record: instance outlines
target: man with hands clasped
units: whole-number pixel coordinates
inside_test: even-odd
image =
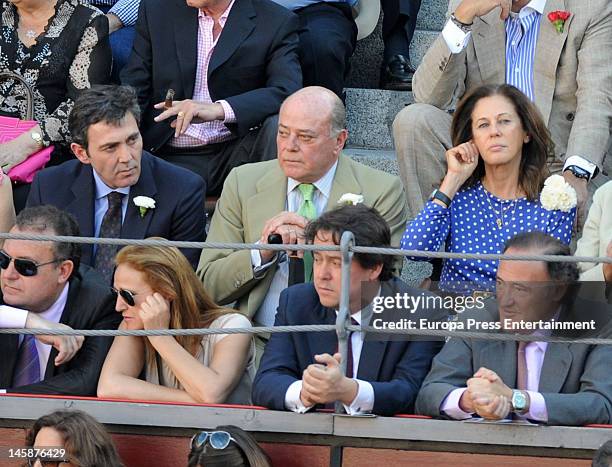
[[[413,88],[416,104],[407,107],[398,114],[392,126],[402,180],[407,191],[409,206],[414,215],[445,174],[444,150],[452,146],[450,136],[451,112],[466,93],[483,84],[510,84],[521,90],[538,108],[555,144],[554,159],[549,160],[551,171],[560,172],[578,193],[579,217],[586,216],[587,184],[602,168],[604,157],[609,147],[612,122],[612,70],[607,52],[612,46],[612,3],[607,0],[592,0],[586,9],[583,0],[450,0],[448,10],[449,18],[442,32],[426,53],[413,78]],[[555,24],[548,16],[558,10],[568,18]]]
[[[303,413],[317,406],[329,407],[338,400],[349,414],[371,413],[388,416],[411,411],[421,382],[429,368],[433,357],[441,347],[442,342],[413,339],[399,339],[381,335],[370,335],[362,331],[348,331],[346,372],[342,371],[337,337],[334,331],[313,333],[274,333],[267,345],[253,387],[253,403],[277,410],[288,410]],[[341,253],[337,251],[314,251],[313,283],[297,285],[282,291],[274,326],[287,326],[335,323],[340,302],[342,271]],[[392,256],[356,253],[351,263],[349,298],[350,321],[353,325],[365,327],[381,317],[372,305],[375,299],[402,296],[424,295],[422,291],[411,288],[392,276]],[[355,235],[355,245],[389,247],[391,237],[388,225],[375,209],[359,204],[345,206],[324,213],[306,226],[305,237],[308,243],[321,246],[335,246],[339,244],[342,233],[348,230]],[[438,315],[438,310],[430,309],[408,311],[392,304],[390,312],[398,308],[401,319],[409,316],[418,322],[414,315],[428,319]]]
[[[596,423],[609,424],[612,417],[612,388],[608,380],[612,351],[608,346],[565,342],[559,343],[538,341],[522,342],[457,338],[453,337],[444,346],[435,359],[416,400],[416,412],[425,415],[465,420],[474,416],[497,420],[507,418],[512,411],[514,417],[552,425],[582,425]],[[610,306],[585,301],[576,295],[573,287],[578,278],[577,263],[501,260],[497,274],[497,301],[490,300],[484,308],[463,313],[459,318],[469,330],[502,331],[534,336],[605,337],[609,335]],[[516,236],[507,243],[503,254],[514,255],[569,255],[569,248],[558,240],[542,232],[528,232]]]

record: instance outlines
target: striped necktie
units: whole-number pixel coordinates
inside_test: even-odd
[[[14,369],[12,386],[17,387],[24,386],[39,382],[41,378],[40,371],[40,364],[38,352],[36,346],[36,341],[34,335],[25,335],[18,351],[17,361]]]

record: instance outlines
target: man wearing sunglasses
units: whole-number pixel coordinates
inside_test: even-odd
[[[104,283],[97,272],[85,266],[80,269],[80,249],[78,244],[7,239],[0,251],[0,304],[25,310],[37,318],[44,319],[56,326],[78,329],[116,329],[121,318],[114,310],[114,295]],[[69,362],[57,347],[28,335],[21,336],[13,334],[0,336],[0,387],[8,392],[89,396],[95,395],[100,371],[112,340],[106,337],[88,337],[74,357]],[[78,236],[79,230],[74,217],[49,205],[25,209],[17,216],[16,223],[9,233],[16,234]],[[17,311],[6,307],[5,313]]]

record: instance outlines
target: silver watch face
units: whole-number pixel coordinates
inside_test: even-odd
[[[527,401],[526,397],[524,393],[520,391],[513,391],[512,400],[512,406],[513,406],[515,410],[519,410],[520,411],[525,409],[526,407]]]

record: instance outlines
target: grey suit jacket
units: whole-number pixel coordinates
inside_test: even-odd
[[[542,17],[535,55],[534,72],[535,102],[549,128],[556,146],[555,151],[558,159],[565,160],[567,156],[577,155],[587,158],[601,167],[608,147],[612,125],[612,66],[610,51],[612,47],[612,3],[608,0],[548,0]],[[505,82],[505,24],[498,18],[501,11],[497,8],[488,14],[474,20],[471,37],[466,48],[458,54],[451,54],[441,33],[428,51],[414,76],[413,89],[416,101],[445,109],[453,108],[466,92],[482,84],[501,84]],[[562,33],[558,33],[546,16],[550,11],[563,10],[571,13]],[[461,0],[450,0],[448,15],[455,10]]]
[[[286,209],[287,179],[276,160],[244,165],[232,170],[225,182],[223,190],[211,222],[208,238],[209,242],[255,243],[259,241],[265,222]],[[241,312],[251,318],[263,302],[277,267],[276,263],[260,277],[254,276],[249,250],[236,251],[203,249],[197,272],[208,292],[218,304],[226,304],[236,301]],[[366,205],[376,208],[390,226],[393,245],[398,245],[407,221],[407,207],[403,187],[398,177],[382,172],[353,161],[345,155],[340,155],[326,210],[333,209],[342,195],[346,193],[362,194]]]
[[[540,376],[539,391],[544,397],[548,414],[548,425],[582,425],[594,423],[609,424],[612,419],[612,377],[610,377],[610,367],[612,363],[612,347],[604,345],[596,346],[583,344],[561,343],[548,343]],[[418,395],[415,408],[417,413],[437,417],[445,417],[440,411],[441,405],[452,390],[466,386],[466,382],[481,367],[485,367],[496,372],[508,387],[516,388],[517,350],[517,343],[510,341],[491,341],[468,339],[451,338],[436,357]],[[491,312],[492,307],[472,314],[465,314],[462,319],[472,318],[482,321],[495,321],[499,319],[497,312]]]

